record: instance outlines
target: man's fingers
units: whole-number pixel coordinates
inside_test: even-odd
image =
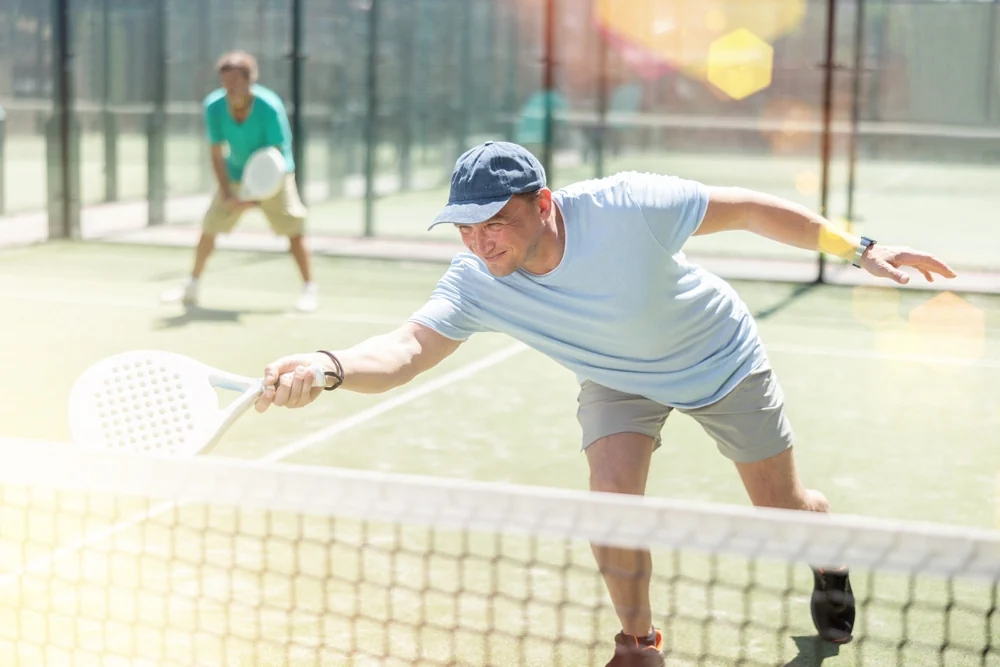
[[[904,272],[900,270],[893,264],[883,260],[879,260],[877,264],[878,268],[888,277],[901,284],[907,284],[909,281],[909,276]]]
[[[313,391],[314,374],[309,365],[315,362],[310,355],[291,355],[274,361],[265,367],[263,379],[264,391],[254,404],[258,412],[263,412],[271,406],[294,408],[304,407],[312,402],[319,394],[320,389]]]
[[[274,395],[274,388],[271,386],[265,386],[265,389],[256,401],[254,407],[258,413],[263,413],[269,408],[273,401]]]
[[[955,271],[944,262],[929,254],[909,250],[905,250],[898,253],[892,260],[893,265],[897,266],[902,265],[911,266],[916,268],[922,272],[926,271],[939,274],[945,277],[952,278],[957,275]]]
[[[263,378],[264,386],[272,386],[276,384],[280,371],[280,360],[265,367]]]
[[[292,374],[286,372],[281,374],[278,379],[275,390],[275,394],[273,404],[277,406],[282,407],[287,404],[289,399],[292,381]]]
[[[303,401],[303,391],[305,383],[304,377],[306,369],[301,365],[296,367],[293,371],[289,373],[292,377],[292,383],[290,389],[288,403],[288,407],[300,407],[309,401]]]

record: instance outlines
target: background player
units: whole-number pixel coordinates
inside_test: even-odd
[[[191,275],[183,285],[164,294],[163,300],[196,304],[198,297],[199,281],[209,257],[214,249],[216,236],[231,231],[245,211],[258,206],[275,233],[289,238],[290,251],[299,269],[304,284],[296,308],[306,313],[317,308],[317,287],[311,277],[310,259],[303,237],[307,211],[300,198],[295,180],[295,164],[292,152],[292,133],[284,104],[277,94],[258,83],[258,66],[253,56],[240,50],[223,54],[216,67],[222,86],[204,99],[205,120],[211,148],[211,161],[218,184],[218,189],[204,217],[202,234],[196,248],[195,259]],[[237,198],[244,165],[253,153],[265,147],[277,147],[284,156],[288,170],[284,187],[275,197],[264,201],[242,201]]]

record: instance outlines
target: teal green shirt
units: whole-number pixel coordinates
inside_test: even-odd
[[[228,144],[229,152],[227,163],[230,179],[237,182],[241,180],[244,166],[251,155],[260,148],[277,147],[283,154],[290,172],[294,171],[295,167],[292,151],[292,134],[286,111],[280,96],[264,86],[255,84],[250,88],[254,97],[251,110],[247,118],[242,124],[235,121],[229,110],[224,89],[215,90],[204,99],[204,107],[207,132],[210,143],[214,145],[224,143]]]

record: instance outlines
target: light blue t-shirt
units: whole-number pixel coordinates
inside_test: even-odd
[[[702,222],[708,203],[708,189],[700,183],[669,176],[630,172],[579,183],[554,192],[554,200],[563,214],[566,235],[565,252],[560,264],[547,275],[533,275],[520,270],[506,277],[494,277],[473,253],[458,253],[426,304],[410,318],[449,338],[463,340],[478,332],[502,332],[527,344],[575,373],[579,382],[588,379],[603,386],[679,408],[693,408],[710,404],[723,397],[766,358],[752,315],[730,284],[686,260],[680,248]]]
[[[264,86],[256,84],[250,87],[254,98],[250,112],[244,123],[237,123],[229,110],[224,89],[215,90],[204,99],[206,130],[211,144],[227,143],[229,147],[227,162],[228,172],[231,180],[240,182],[245,164],[253,153],[264,147],[276,147],[282,152],[289,172],[294,172],[295,166],[292,151],[292,134],[286,111],[280,96]]]

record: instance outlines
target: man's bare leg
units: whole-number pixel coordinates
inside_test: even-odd
[[[652,565],[650,551],[606,547],[601,545],[591,545],[625,635],[647,637],[652,627],[649,590]],[[644,495],[654,444],[653,438],[636,433],[620,433],[599,439],[588,446],[586,452],[590,470],[590,487],[592,491]]]
[[[196,304],[198,300],[198,281],[215,246],[215,234],[203,232],[200,237],[195,252],[195,257],[191,275],[182,285],[168,290],[161,295],[161,300],[166,303],[179,302],[189,306]]]
[[[829,512],[829,503],[825,495],[818,490],[805,488],[798,475],[794,460],[793,449],[789,448],[781,453],[760,461],[749,463],[735,463],[753,506],[821,512]]]
[[[203,232],[196,247],[195,260],[191,276],[195,280],[199,279],[204,269],[208,259],[212,253],[215,246],[216,235]]]
[[[317,309],[317,287],[312,280],[310,256],[304,241],[304,237],[300,235],[289,238],[289,249],[297,265],[303,280],[303,288],[297,303],[297,309],[302,312],[311,312]]]
[[[307,284],[312,283],[310,257],[303,236],[289,237],[290,251],[300,272],[303,282]]]
[[[818,490],[805,488],[798,475],[794,460],[793,449],[789,448],[779,454],[757,462],[735,464],[752,503],[756,506],[828,513],[829,503],[825,495]],[[814,589],[810,605],[814,624],[821,638],[836,643],[843,643],[851,640],[855,616],[855,602],[847,568],[841,567],[830,570],[813,567]]]

